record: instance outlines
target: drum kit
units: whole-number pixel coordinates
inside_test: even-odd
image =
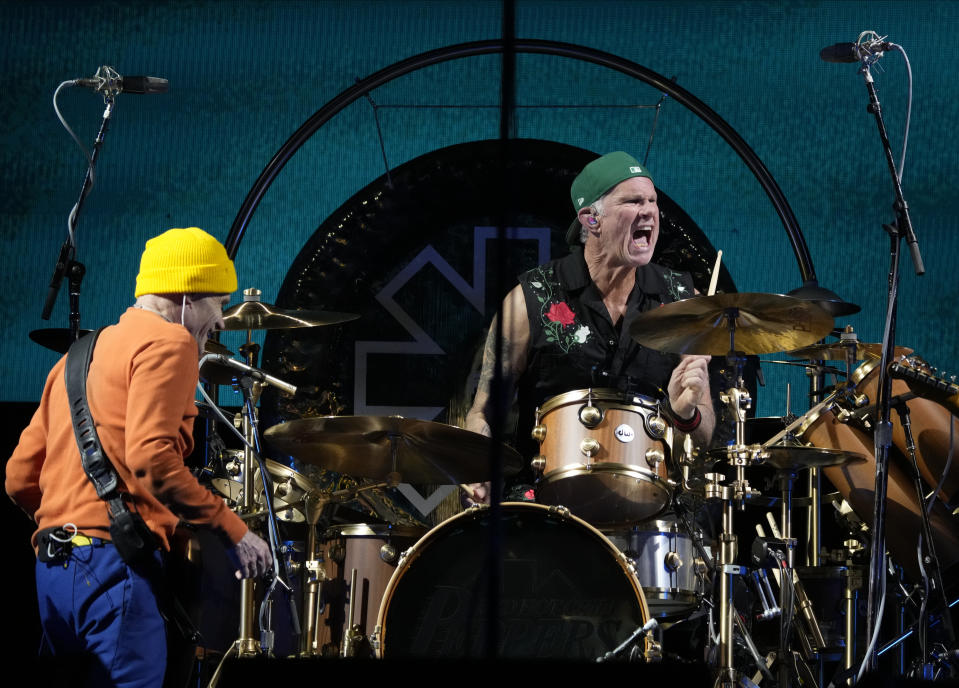
[[[659,351],[725,357],[726,389],[719,395],[736,427],[729,445],[707,450],[671,425],[663,400],[613,389],[574,390],[547,400],[537,408],[532,436],[540,445],[530,464],[536,476],[535,502],[505,502],[494,509],[474,505],[436,524],[392,503],[388,496],[405,483],[459,486],[488,479],[491,450],[500,457],[504,476],[516,475],[524,461],[514,449],[449,424],[392,416],[327,416],[294,420],[269,427],[262,437],[275,459],[261,456],[256,403],[264,385],[295,392],[295,388],[257,368],[253,330],[324,326],[353,319],[351,314],[281,309],[261,302],[258,290],[246,290],[244,303],[225,312],[226,330],[247,330],[243,364],[218,342],[209,342],[200,377],[244,390],[244,412],[226,420],[213,402],[202,413],[222,417],[243,441],[243,450],[211,446],[208,482],[252,528],[269,534],[279,555],[273,586],[245,580],[240,589],[237,639],[227,651],[243,656],[274,652],[275,635],[263,610],[282,587],[291,601],[291,653],[299,656],[490,657],[486,629],[495,622],[496,657],[606,660],[618,656],[654,661],[664,654],[679,655],[662,637],[673,627],[699,619],[707,638],[702,652],[723,685],[773,678],[781,685],[803,683],[833,661],[843,681],[857,661],[857,597],[863,585],[862,542],[868,537],[874,470],[872,430],[879,345],[859,342],[849,327],[832,344],[833,316],[815,301],[773,294],[720,294],[690,298],[638,315],[629,332],[639,344]],[[959,386],[899,348],[893,370],[899,414],[892,440],[904,457],[916,457],[916,477],[906,464],[891,464],[888,495],[890,560],[904,572],[903,581],[928,580],[914,542],[923,525],[921,502],[927,505],[939,571],[959,562],[959,532],[952,525],[951,503],[959,494],[959,476],[948,472],[953,456],[951,414],[959,408]],[[798,417],[787,412],[761,442],[749,443],[751,398],[742,381],[746,355],[785,352],[811,374],[813,407]],[[744,566],[735,522],[748,507],[766,515]],[[820,542],[822,505],[833,505],[848,533],[837,549]],[[793,512],[797,504],[806,508],[806,565],[797,567]],[[774,469],[778,491],[763,495],[746,478],[758,465]],[[330,511],[348,503],[365,507],[366,519],[332,523]],[[489,539],[500,537],[499,586],[490,589]],[[780,620],[764,655],[751,635],[765,621]],[[321,486],[303,474],[304,467],[342,478]],[[279,527],[300,529],[300,542],[281,540]],[[799,474],[805,474],[808,495],[793,497]],[[820,473],[824,473],[839,493],[822,495]],[[703,513],[722,522],[717,533],[703,527]],[[832,588],[832,603],[816,601],[823,586]],[[938,604],[926,589],[922,608]],[[826,389],[823,370],[838,381]],[[298,471],[277,459],[291,457]],[[939,498],[925,501],[932,486]]]
[[[643,346],[667,352],[725,357],[726,389],[718,396],[736,425],[733,441],[720,448],[699,447],[671,424],[662,399],[605,388],[574,390],[547,400],[537,408],[532,435],[540,447],[530,464],[536,476],[535,502],[505,502],[495,510],[475,505],[433,525],[420,515],[382,507],[388,494],[404,483],[456,486],[488,479],[491,442],[486,437],[443,423],[398,417],[332,416],[297,419],[267,428],[262,438],[275,456],[350,479],[321,489],[300,472],[271,459],[257,467],[252,449],[227,451],[226,472],[211,483],[252,524],[272,511],[285,526],[307,528],[305,545],[288,546],[300,596],[298,656],[489,657],[488,626],[495,620],[496,657],[607,660],[620,656],[654,661],[663,655],[680,656],[664,639],[673,627],[699,619],[707,636],[703,651],[724,686],[771,678],[781,685],[821,683],[829,662],[844,681],[857,663],[857,600],[864,583],[862,541],[868,537],[875,467],[871,435],[879,345],[859,342],[851,328],[835,332],[831,310],[814,301],[777,294],[701,295],[639,315],[631,325],[631,336]],[[891,465],[888,497],[890,561],[903,571],[902,581],[925,581],[914,543],[923,526],[916,488],[935,486],[940,498],[929,503],[929,525],[941,569],[959,562],[959,537],[948,505],[959,490],[959,478],[948,476],[951,413],[959,403],[959,388],[900,347],[894,366],[896,400],[905,410],[893,432],[895,446],[908,458],[913,430],[919,478],[912,482],[907,466]],[[751,398],[742,380],[746,356],[784,352],[809,371],[814,403],[806,413],[781,417],[761,442],[749,443]],[[249,330],[244,351],[258,387],[270,383],[251,355],[252,329],[318,326],[348,319],[348,314],[283,310],[258,303],[255,299],[226,313],[227,328]],[[253,590],[241,594],[239,654],[271,651],[253,637]],[[824,547],[820,534],[822,506],[833,505],[848,533],[837,548]],[[736,522],[746,510],[766,515],[747,557],[741,557]],[[329,523],[329,508],[351,502],[366,505],[367,522]],[[805,506],[806,566],[798,565],[793,511]],[[501,541],[500,583],[491,594],[489,540],[495,532]],[[209,357],[205,377],[236,380],[242,370]],[[519,472],[523,458],[506,445],[495,447],[506,476]],[[747,478],[758,465],[774,470],[773,488],[763,495]],[[704,511],[719,518],[719,532],[708,533],[701,523]],[[255,408],[244,428],[249,444],[256,447]],[[824,495],[819,485],[823,473],[839,492]],[[801,474],[809,494],[793,496]],[[265,469],[270,487],[255,487]],[[824,370],[839,380],[826,389]]]

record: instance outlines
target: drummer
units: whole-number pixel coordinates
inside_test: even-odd
[[[502,307],[503,326],[500,345],[501,405],[507,409],[517,394],[521,427],[532,422],[536,407],[553,396],[577,389],[612,387],[663,397],[668,401],[666,412],[676,430],[691,434],[697,446],[709,443],[715,424],[707,366],[710,356],[664,354],[638,345],[629,334],[631,321],[641,312],[693,296],[695,289],[690,274],[676,272],[651,262],[659,233],[660,220],[656,190],[649,170],[630,155],[620,151],[609,153],[586,165],[571,185],[571,196],[577,216],[566,235],[571,254],[540,266],[520,276],[518,285],[507,294]],[[477,393],[467,417],[467,429],[489,436],[496,401],[490,393],[496,362],[496,319],[487,338]],[[474,486],[474,501],[488,501],[485,485]]]

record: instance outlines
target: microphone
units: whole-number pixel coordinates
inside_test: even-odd
[[[208,363],[222,366],[232,368],[247,376],[261,383],[270,385],[292,396],[296,394],[297,387],[268,374],[259,369],[255,368],[230,357],[220,354],[205,354],[200,361],[201,368]]]
[[[837,63],[851,63],[860,61],[859,47],[856,43],[846,42],[844,43],[839,43],[823,48],[820,52],[820,57],[823,61]]]
[[[820,52],[820,56],[823,61],[837,63],[852,63],[861,61],[865,57],[871,55],[881,56],[883,52],[892,48],[893,44],[879,40],[873,40],[860,43],[853,43],[849,42],[839,43],[823,48]]]
[[[87,88],[111,96],[119,93],[144,94],[155,94],[164,93],[169,90],[169,81],[162,78],[146,76],[134,76],[122,77],[110,66],[101,66],[93,78],[81,78],[73,81],[73,85]]]

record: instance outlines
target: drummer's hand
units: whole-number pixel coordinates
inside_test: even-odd
[[[264,574],[271,568],[273,559],[270,547],[265,541],[251,531],[247,531],[239,542],[227,550],[233,563],[236,568],[235,575],[237,579],[248,578],[254,578]]]
[[[676,416],[682,419],[686,419],[693,416],[697,407],[709,396],[709,375],[707,365],[712,357],[707,355],[684,355],[672,373],[668,385],[668,393],[672,409]]]
[[[473,483],[466,485],[461,485],[465,494],[465,506],[470,506],[479,504],[488,505],[490,502],[490,482]]]

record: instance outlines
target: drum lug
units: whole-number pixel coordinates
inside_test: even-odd
[[[645,457],[647,464],[654,470],[664,461],[665,457],[662,450],[655,448],[650,448],[646,450]]]
[[[398,552],[395,546],[388,542],[379,547],[379,556],[381,560],[388,564],[394,565],[398,558]]]
[[[369,640],[371,646],[375,654],[379,656],[380,650],[380,642],[382,627],[380,624],[376,624],[373,633],[370,635]]]
[[[537,424],[532,428],[531,435],[532,439],[540,443],[542,443],[546,439],[547,429],[545,425],[541,424]]]
[[[580,444],[580,449],[583,454],[589,458],[591,458],[598,453],[601,447],[599,441],[594,438],[587,437],[582,440]]]
[[[589,402],[579,409],[578,415],[580,422],[586,427],[592,429],[598,426],[603,420],[605,414],[603,410]]]
[[[645,418],[647,432],[652,439],[661,439],[666,435],[667,425],[660,415],[650,417]]]
[[[541,474],[545,468],[546,464],[546,457],[540,454],[538,454],[530,461],[530,465],[533,471],[538,474]]]
[[[674,572],[681,568],[684,564],[679,554],[674,551],[669,551],[664,558],[664,564],[667,570]]]

